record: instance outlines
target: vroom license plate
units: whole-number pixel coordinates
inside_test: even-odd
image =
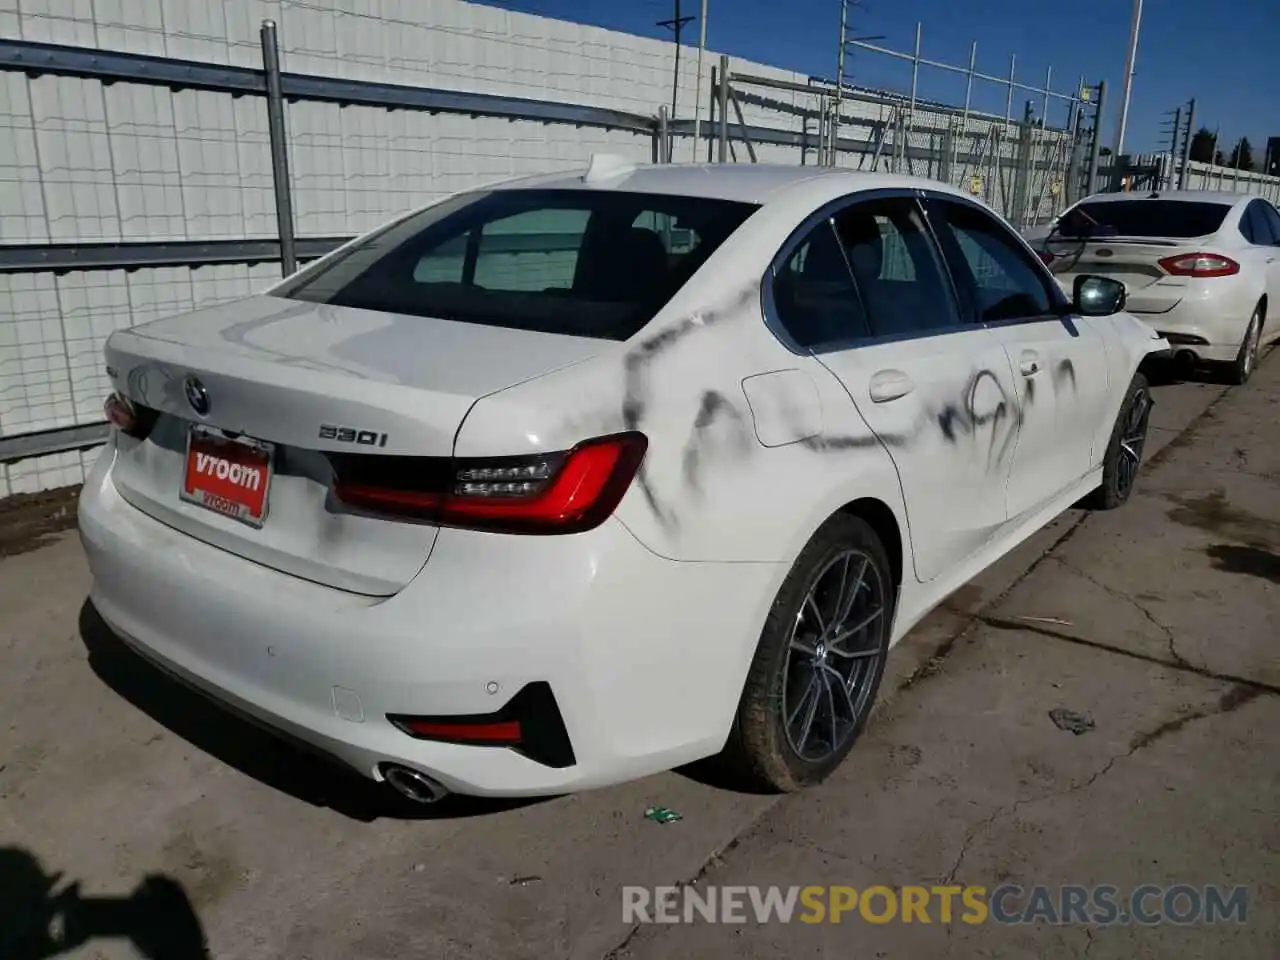
[[[261,527],[265,522],[272,469],[272,445],[242,437],[230,438],[200,426],[193,426],[189,431],[181,498],[254,527]]]

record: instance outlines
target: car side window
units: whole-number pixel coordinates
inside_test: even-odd
[[[1257,245],[1266,242],[1261,238],[1266,236],[1265,232],[1260,233],[1258,224],[1255,218],[1256,210],[1256,203],[1250,203],[1246,207],[1240,219],[1239,230],[1242,235],[1249,243]]]
[[[810,348],[869,335],[867,320],[838,240],[829,220],[823,220],[812,229],[776,270],[772,286],[774,306],[782,325],[799,346]]]
[[[1270,246],[1276,245],[1278,239],[1266,214],[1266,204],[1260,200],[1253,200],[1246,209],[1246,215],[1242,222],[1242,228],[1247,226],[1247,232],[1242,229],[1246,238],[1255,245]]]
[[[930,201],[931,218],[952,268],[957,284],[966,285],[972,292],[974,312],[982,322],[993,322],[1037,319],[1057,315],[1061,297],[1055,296],[1043,271],[1012,233],[994,217],[972,205],[948,201]]]
[[[1264,217],[1270,226],[1273,239],[1273,245],[1280,246],[1280,211],[1269,203],[1263,203],[1262,208]]]
[[[838,214],[835,222],[873,336],[908,336],[953,328],[961,324],[938,252],[926,228],[918,205],[913,198],[901,197],[855,203]]]

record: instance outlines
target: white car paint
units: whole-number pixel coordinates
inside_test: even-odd
[[[1049,238],[1050,226],[1033,245],[1057,255],[1050,268],[1068,292],[1076,276],[1086,274],[1110,276],[1125,282],[1128,289],[1127,309],[1169,338],[1176,351],[1190,353],[1199,359],[1218,362],[1235,362],[1254,311],[1261,306],[1266,316],[1261,335],[1262,345],[1280,340],[1280,211],[1259,195],[1204,191],[1143,192],[1093,195],[1068,208],[1055,222],[1065,222],[1081,204],[1144,202],[1176,204],[1209,203],[1223,206],[1225,215],[1218,230],[1195,238],[1169,238],[1144,233],[1140,236],[1107,236],[1085,243]],[[1193,277],[1171,275],[1158,261],[1199,252],[1229,257],[1239,264],[1239,272],[1231,276]],[[1278,235],[1248,239],[1244,230],[1246,211],[1252,203],[1269,212]]]
[[[818,210],[877,194],[974,202],[959,191],[921,179],[786,167],[676,166],[609,171],[607,183],[564,174],[500,185],[717,197],[761,204],[638,333],[623,342],[530,332],[297,301],[265,295],[116,333],[105,348],[109,372],[118,393],[162,413],[155,434],[139,441],[117,431],[83,487],[79,525],[94,577],[92,600],[106,622],[132,646],[219,700],[328,752],[373,779],[389,761],[423,771],[453,791],[489,795],[539,794],[589,788],[633,778],[716,753],[725,743],[763,623],[784,578],[809,537],[830,515],[854,502],[874,502],[902,539],[894,643],[938,602],[1100,483],[1102,455],[1129,381],[1145,355],[1168,348],[1147,325],[1126,314],[957,327],[936,335],[892,338],[818,351],[798,348],[780,330],[766,274],[801,225]],[[505,534],[388,520],[336,506],[324,464],[342,445],[315,437],[318,423],[370,429],[386,454],[488,457],[565,450],[591,437],[638,429],[650,439],[644,462],[610,518],[591,530],[558,537]],[[256,530],[180,499],[182,426],[195,419],[279,445],[289,454],[273,479],[267,521]],[[490,715],[527,683],[549,683],[573,746],[574,763],[554,768],[507,749],[412,739],[388,715]],[[192,373],[208,387],[209,413],[196,418],[182,388]],[[302,277],[320,277],[341,251],[303,270]]]

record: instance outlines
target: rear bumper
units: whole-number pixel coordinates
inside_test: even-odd
[[[1189,352],[1201,361],[1226,362],[1235,360],[1256,303],[1239,284],[1231,283],[1215,286],[1215,281],[1202,281],[1187,288],[1187,293],[1175,307],[1163,313],[1149,314],[1133,311],[1135,315],[1151,326],[1170,342],[1174,357]]]
[[[259,566],[169,528],[123,501],[111,482],[112,449],[108,446],[83,487],[79,509],[81,534],[94,578],[91,598],[106,623],[140,653],[216,699],[377,779],[379,764],[393,762],[420,769],[456,792],[483,795],[537,795],[595,787],[652,773],[717,752],[726,738],[761,624],[786,569],[774,564],[677,563],[652,555],[615,519],[586,534],[563,537],[514,537],[444,529],[424,572],[393,598],[375,599],[328,588]],[[474,715],[494,713],[526,685],[549,684],[572,745],[574,763],[560,768],[536,762],[511,749],[416,740],[388,722],[387,715]]]

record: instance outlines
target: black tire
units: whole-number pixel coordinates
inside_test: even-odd
[[[1115,509],[1128,500],[1135,486],[1145,446],[1150,412],[1153,403],[1147,379],[1143,374],[1137,373],[1130,383],[1113,428],[1104,458],[1102,484],[1086,500],[1086,507],[1095,510]]]
[[[865,725],[881,683],[898,592],[887,553],[872,527],[858,516],[839,514],[829,519],[809,540],[780,589],[764,627],[746,681],[731,734],[719,761],[729,774],[746,787],[789,793],[825,779],[845,758]],[[865,628],[839,641],[839,633],[870,619]],[[831,644],[812,634],[830,614],[830,627],[821,631]],[[855,563],[862,574],[864,586],[853,586]],[[845,680],[845,695],[840,698],[835,675]],[[813,729],[821,720],[827,732],[824,752],[823,734]],[[794,743],[800,731],[807,735],[798,749]],[[796,688],[804,686],[807,700],[796,697]],[[797,714],[789,728],[783,712]],[[810,648],[802,653],[793,643]]]
[[[1246,331],[1236,359],[1228,369],[1228,379],[1231,385],[1244,385],[1250,378],[1257,364],[1264,316],[1261,302],[1255,310]]]

